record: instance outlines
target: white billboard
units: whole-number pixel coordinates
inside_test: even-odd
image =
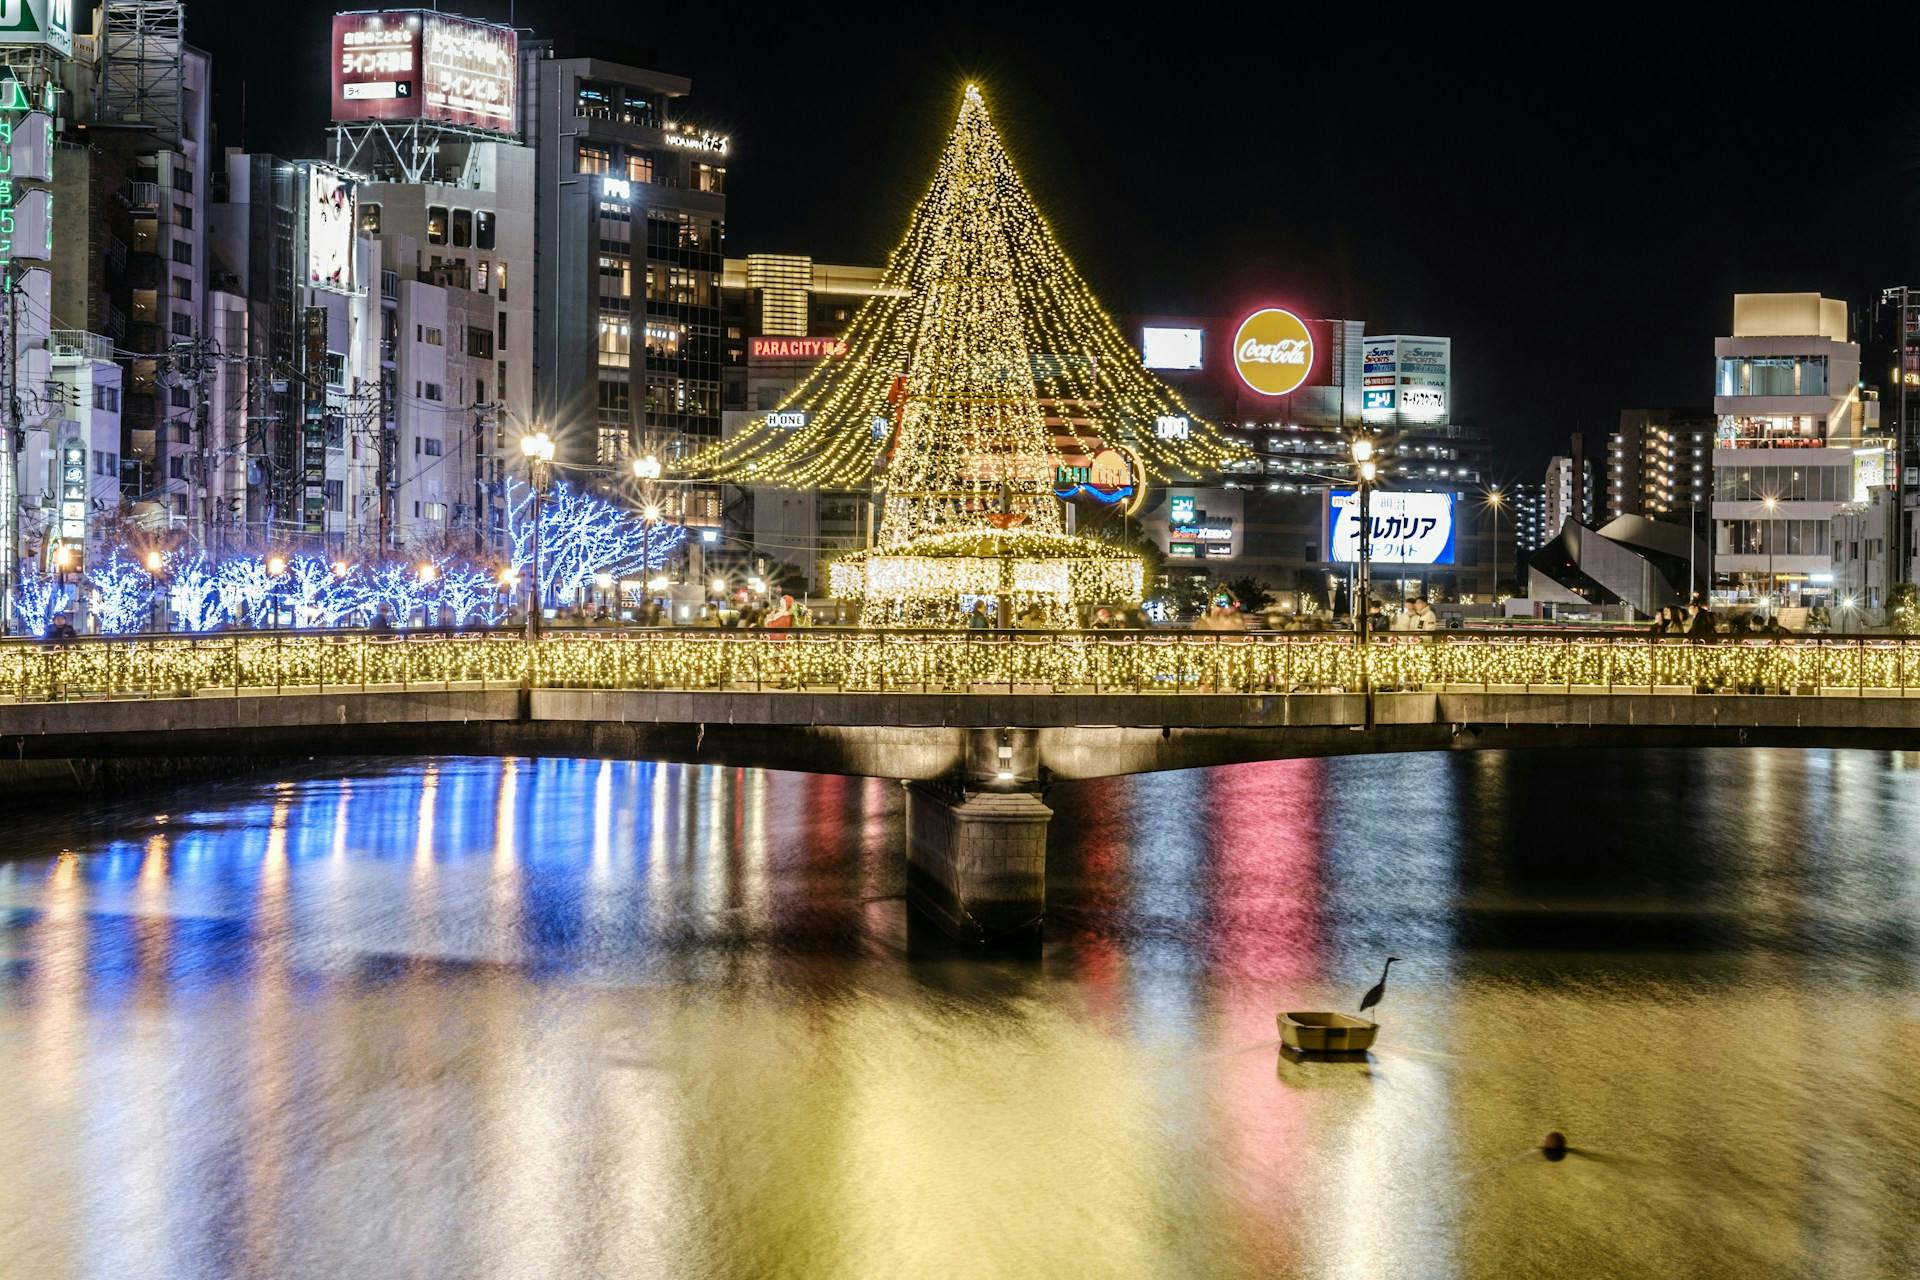
[[[354,182],[346,173],[321,165],[310,166],[307,211],[307,236],[308,282],[311,287],[350,292],[355,288],[353,268],[357,220]]]
[[[1200,370],[1203,366],[1203,331],[1196,328],[1145,326],[1142,331],[1142,362],[1147,369]]]
[[[73,0],[0,0],[0,45],[15,46],[45,46],[64,58],[72,55]]]
[[[1369,496],[1370,560],[1377,564],[1448,565],[1454,564],[1454,494],[1373,490]],[[1359,495],[1353,490],[1333,490],[1328,499],[1328,543],[1334,563],[1356,563],[1359,559]]]
[[[1379,423],[1419,423],[1447,421],[1450,413],[1450,338],[1397,336],[1366,337],[1363,347],[1362,386],[1362,419]]]

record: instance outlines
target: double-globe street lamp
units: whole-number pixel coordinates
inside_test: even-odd
[[[542,608],[539,557],[544,494],[555,450],[551,436],[545,430],[522,436],[521,446],[528,463],[533,506],[526,634],[528,640],[539,640]]]
[[[1362,434],[1351,441],[1350,451],[1358,487],[1359,521],[1359,545],[1358,599],[1354,603],[1356,642],[1364,647],[1368,639],[1368,612],[1371,603],[1370,574],[1371,538],[1370,494],[1377,475],[1377,465],[1374,459],[1374,447],[1370,438]]]
[[[660,520],[662,512],[655,495],[655,486],[663,474],[662,464],[655,453],[649,452],[633,459],[631,464],[634,477],[639,484],[642,502],[643,546],[641,577],[643,589],[643,602],[640,621],[644,626],[653,591],[651,556],[651,538],[653,526]]]

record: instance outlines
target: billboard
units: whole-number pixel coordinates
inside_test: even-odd
[[[307,274],[310,287],[350,292],[355,288],[353,269],[357,222],[354,182],[344,172],[316,164],[309,167],[307,213]]]
[[[1364,341],[1362,365],[1363,419],[1374,422],[1419,423],[1445,421],[1450,413],[1450,338],[1395,336],[1370,336]]]
[[[513,29],[425,10],[389,10],[335,15],[333,24],[332,119],[344,123],[372,120],[420,121],[508,133],[517,130],[517,36]]]
[[[0,0],[0,46],[43,46],[64,58],[72,55],[73,0]]]
[[[1315,340],[1306,323],[1292,312],[1281,308],[1263,308],[1248,315],[1240,324],[1233,340],[1232,353],[1236,371],[1247,387],[1261,395],[1280,396],[1290,394],[1307,381],[1315,362]]]
[[[1370,559],[1374,564],[1453,565],[1455,550],[1455,495],[1448,493],[1385,491],[1375,489],[1369,495]],[[1354,490],[1332,490],[1328,499],[1328,546],[1334,563],[1356,563],[1359,558],[1359,499]]]
[[[1199,370],[1203,368],[1203,330],[1196,328],[1152,326],[1142,326],[1142,364],[1149,369],[1184,370]]]

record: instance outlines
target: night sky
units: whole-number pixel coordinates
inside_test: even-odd
[[[728,250],[807,252],[819,260],[879,264],[925,183],[968,78],[978,79],[1036,198],[1111,312],[1218,313],[1275,301],[1312,316],[1365,319],[1369,332],[1448,335],[1454,340],[1455,417],[1488,427],[1497,446],[1496,479],[1535,479],[1570,431],[1609,432],[1621,407],[1708,404],[1712,337],[1728,332],[1734,291],[1817,290],[1862,308],[1885,285],[1920,282],[1920,108],[1900,106],[1894,75],[1867,76],[1874,62],[1684,30],[1576,31],[1559,18],[1509,30],[1463,16],[1431,29],[1348,5],[1343,19],[1299,17],[1299,6],[1163,6],[1159,23],[1124,25],[1130,5],[1063,12],[908,4],[866,16],[850,5],[641,4],[519,0],[512,20],[575,51],[631,61],[693,78],[687,117],[731,133]],[[295,156],[321,154],[327,99],[327,16],[341,5],[286,0],[268,25],[256,0],[189,0],[189,38],[214,55],[215,111],[226,145],[243,145]],[[448,10],[505,21],[506,0],[474,0]]]

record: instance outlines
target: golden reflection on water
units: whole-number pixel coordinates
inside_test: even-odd
[[[1490,766],[1482,759],[1324,762],[1153,778],[1058,794],[1060,918],[1039,958],[956,957],[900,928],[899,875],[875,854],[870,822],[898,822],[898,790],[870,782],[609,762],[448,762],[386,775],[272,788],[255,826],[212,812],[87,855],[0,866],[8,953],[25,962],[0,988],[0,1248],[36,1276],[157,1274],[1331,1276],[1913,1274],[1920,1181],[1913,908],[1920,858],[1895,837],[1920,816],[1920,789],[1867,756],[1737,763],[1704,811],[1741,823],[1759,784],[1793,788],[1861,827],[1858,842],[1728,844],[1698,886],[1539,884],[1537,866],[1476,845],[1499,835],[1472,802]],[[1559,919],[1636,904],[1677,920],[1687,893],[1710,920],[1738,919],[1789,945],[1631,946],[1608,953],[1467,947],[1459,913]],[[1275,1009],[1352,1006],[1386,936],[1401,953],[1370,1062],[1301,1064],[1276,1054]],[[1424,798],[1375,824],[1347,801],[1412,772]],[[1547,1129],[1564,1130],[1576,1153],[1550,1165],[1534,1149]]]

